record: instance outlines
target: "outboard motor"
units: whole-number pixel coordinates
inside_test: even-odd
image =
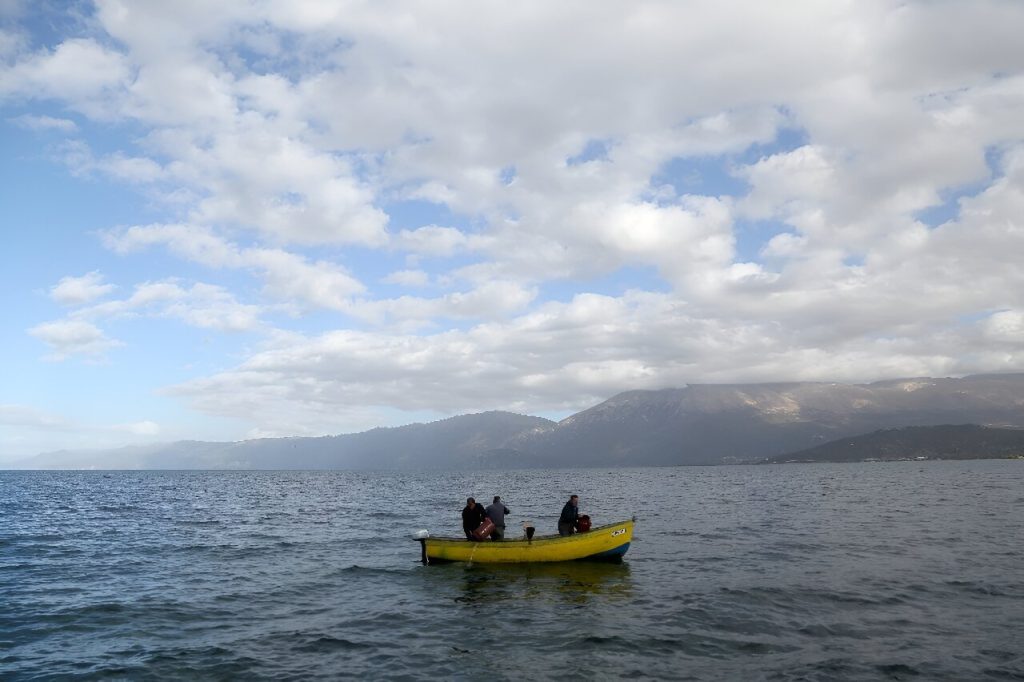
[[[429,563],[427,555],[425,541],[429,536],[429,532],[425,529],[418,531],[412,535],[412,538],[420,543],[421,547],[421,562],[425,565]]]

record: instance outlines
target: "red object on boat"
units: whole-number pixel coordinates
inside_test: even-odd
[[[473,536],[480,541],[487,540],[495,528],[493,522],[488,518],[486,518],[477,529],[473,531]]]
[[[581,533],[589,531],[591,528],[591,521],[589,515],[581,515],[578,520],[577,531]]]

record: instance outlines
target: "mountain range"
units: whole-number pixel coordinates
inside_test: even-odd
[[[14,468],[39,469],[462,469],[498,468],[703,465],[794,459],[787,456],[840,440],[885,430],[955,424],[1024,428],[1024,373],[946,378],[911,378],[863,384],[808,382],[748,384],[691,385],[681,388],[627,391],[558,422],[537,417],[501,412],[468,414],[434,422],[334,436],[263,439],[232,442],[187,441],[107,450],[48,452],[20,462]],[[959,452],[969,451],[971,434],[966,435]]]
[[[767,463],[884,461],[938,459],[959,459],[1024,458],[1024,429],[1002,428],[966,424],[958,425],[919,426],[880,430],[864,435],[840,439],[808,449],[767,459]]]

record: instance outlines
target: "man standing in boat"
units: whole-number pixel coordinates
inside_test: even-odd
[[[495,528],[491,535],[491,540],[503,540],[505,532],[505,515],[511,512],[501,501],[500,496],[496,495],[493,500],[493,503],[486,508],[486,515],[491,520]]]
[[[558,531],[560,536],[567,536],[571,535],[576,531],[579,522],[578,507],[578,495],[573,494],[563,508],[558,523]]]
[[[462,521],[465,534],[467,539],[474,540],[473,531],[477,529],[487,516],[485,511],[483,505],[477,503],[473,497],[468,497],[466,506],[462,511]]]

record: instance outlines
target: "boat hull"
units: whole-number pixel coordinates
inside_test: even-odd
[[[425,563],[434,563],[458,561],[482,563],[522,563],[588,560],[619,561],[627,551],[632,540],[634,522],[629,520],[594,528],[587,532],[566,536],[535,536],[531,541],[524,538],[480,542],[457,538],[439,538],[429,537],[422,540]]]

